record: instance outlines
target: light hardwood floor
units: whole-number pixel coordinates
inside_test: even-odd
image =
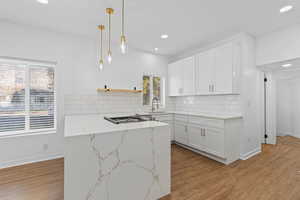
[[[239,161],[227,166],[221,164],[182,148],[174,145],[172,147],[172,194],[162,200],[300,200],[300,140],[292,137],[279,137],[278,145],[263,145],[263,153],[252,158],[246,161]],[[0,200],[63,200],[63,159],[54,160],[0,170]]]

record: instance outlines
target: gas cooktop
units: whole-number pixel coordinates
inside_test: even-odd
[[[142,122],[147,121],[151,121],[156,120],[151,116],[153,115],[134,115],[132,116],[113,117],[104,117],[104,119],[111,122],[115,124],[132,123]]]

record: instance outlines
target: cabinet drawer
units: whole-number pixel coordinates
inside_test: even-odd
[[[174,119],[176,121],[183,123],[187,123],[188,121],[188,116],[186,115],[175,114]]]
[[[224,129],[224,123],[225,125],[224,120],[215,119],[211,119],[197,116],[190,116],[189,119],[189,123],[195,124],[199,124],[207,127],[212,127],[217,128]]]

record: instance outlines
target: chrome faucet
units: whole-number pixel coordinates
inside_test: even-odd
[[[154,102],[156,102],[156,110],[160,109],[159,108],[159,99],[157,97],[153,97],[152,102],[152,112],[154,112],[155,111]]]

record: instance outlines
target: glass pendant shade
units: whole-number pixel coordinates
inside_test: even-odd
[[[112,62],[112,53],[110,52],[108,52],[108,56],[107,59],[109,64],[113,63]]]
[[[104,65],[104,63],[102,59],[101,59],[99,63],[99,68],[102,72]]]

